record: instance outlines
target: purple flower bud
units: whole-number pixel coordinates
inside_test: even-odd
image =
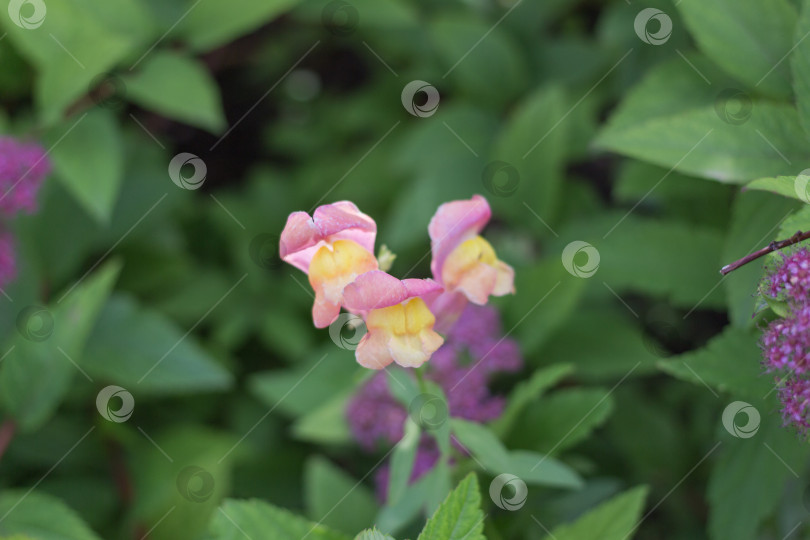
[[[810,380],[804,378],[790,377],[779,390],[779,398],[782,403],[782,414],[785,426],[791,425],[803,434],[807,433],[810,428]]]

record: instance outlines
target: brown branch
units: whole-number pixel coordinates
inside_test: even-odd
[[[732,271],[748,263],[775,251],[788,247],[810,238],[810,231],[805,232],[799,231],[792,236],[786,239],[772,242],[767,246],[748,255],[734,262],[723,267],[720,271],[721,274],[726,275]]]
[[[0,458],[4,454],[11,441],[13,438],[16,431],[16,423],[11,419],[7,419],[0,426]]]

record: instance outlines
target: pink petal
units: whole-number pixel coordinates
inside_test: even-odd
[[[314,326],[317,328],[325,328],[332,324],[338,317],[340,312],[340,305],[331,303],[320,295],[317,295],[313,304],[312,313]]]
[[[398,279],[380,270],[375,270],[362,274],[343,289],[344,305],[347,309],[357,311],[367,311],[387,307],[401,303],[409,297],[407,287]]]
[[[304,212],[293,212],[288,218],[280,238],[280,258],[307,273],[309,261],[310,261],[316,250],[321,236],[310,216]]]
[[[466,296],[461,292],[457,291],[449,292],[445,291],[438,295],[427,304],[429,308],[436,318],[434,326],[434,330],[440,333],[447,333],[459,318],[469,302]]]
[[[359,312],[365,312],[392,306],[414,297],[428,296],[440,293],[443,287],[431,279],[412,279],[400,280],[380,270],[373,270],[359,276],[343,289],[344,306],[349,310]]]
[[[431,240],[432,257],[431,269],[435,279],[441,280],[441,269],[445,259],[459,244],[468,239],[479,234],[491,217],[491,211],[488,203],[485,198],[479,195],[474,195],[471,199],[467,200],[452,201],[441,205],[431,220],[428,229]]]
[[[307,273],[309,264],[316,251],[325,243],[341,239],[352,240],[373,254],[376,234],[376,224],[373,219],[359,211],[356,205],[348,201],[342,201],[331,204],[318,207],[311,218],[306,212],[295,212],[290,214],[280,239],[280,255],[283,260]]]
[[[367,215],[361,212],[354,203],[347,201],[340,201],[335,203],[318,207],[313,214],[314,223],[320,231],[323,238],[340,239],[348,239],[356,242],[370,252],[374,253],[374,244],[377,230],[375,221]]]

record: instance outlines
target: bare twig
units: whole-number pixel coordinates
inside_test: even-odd
[[[734,262],[723,267],[720,271],[721,274],[726,275],[732,271],[748,263],[775,251],[788,247],[810,238],[810,231],[805,232],[799,231],[787,239],[772,242],[767,246],[748,255]]]

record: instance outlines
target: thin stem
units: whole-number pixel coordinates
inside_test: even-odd
[[[798,243],[810,238],[810,231],[805,232],[799,231],[792,236],[786,239],[772,242],[767,246],[756,251],[734,262],[723,267],[720,271],[721,274],[726,275],[732,271],[746,264],[773,252]]]

